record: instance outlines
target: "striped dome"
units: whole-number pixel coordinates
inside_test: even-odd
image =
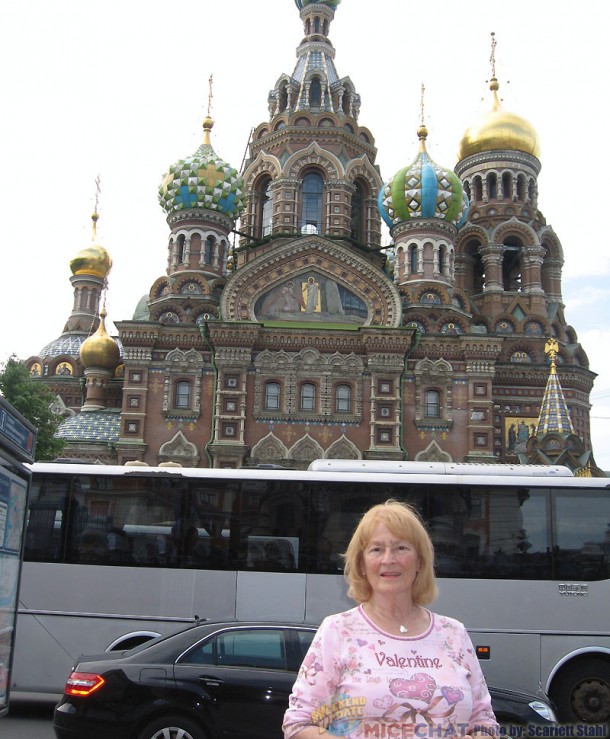
[[[456,174],[451,170],[442,167],[433,162],[426,150],[425,142],[428,132],[424,125],[419,128],[420,150],[413,163],[399,171],[380,191],[378,204],[381,216],[390,228],[398,224],[414,218],[441,219],[454,224],[459,228],[466,220],[469,207],[468,199]]]

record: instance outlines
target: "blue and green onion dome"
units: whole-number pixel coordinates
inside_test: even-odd
[[[194,154],[172,165],[165,176],[159,189],[159,202],[168,215],[179,211],[203,208],[221,213],[233,219],[237,218],[243,210],[243,194],[244,186],[243,179],[237,170],[218,157],[210,143],[210,131],[214,124],[210,117],[206,117],[203,124],[204,132],[204,142]]]
[[[299,10],[301,10],[305,7],[315,4],[319,4],[328,6],[334,9],[340,4],[341,0],[295,0],[295,4],[296,4]]]
[[[390,228],[398,224],[416,218],[438,218],[461,227],[467,218],[469,207],[469,202],[458,176],[451,170],[440,166],[433,162],[426,150],[425,142],[428,134],[427,128],[423,124],[419,129],[420,151],[413,163],[399,171],[379,192],[378,205],[381,216]]]

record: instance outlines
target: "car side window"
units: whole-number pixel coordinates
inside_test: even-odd
[[[214,648],[215,642],[214,638],[199,644],[188,652],[180,661],[183,664],[216,665],[216,660]]]
[[[278,629],[241,629],[224,632],[216,637],[217,665],[222,666],[237,666],[287,670],[286,654],[283,631]]]
[[[306,654],[312,642],[316,632],[312,630],[298,630],[294,633],[296,633],[300,648],[303,659]]]

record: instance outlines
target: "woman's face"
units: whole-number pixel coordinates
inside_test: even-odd
[[[415,548],[409,541],[398,538],[382,523],[377,523],[372,531],[370,540],[364,548],[363,557],[363,566],[364,572],[374,594],[383,595],[405,595],[410,599],[412,586],[419,570],[420,558]]]

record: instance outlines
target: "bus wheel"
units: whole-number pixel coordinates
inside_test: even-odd
[[[151,722],[140,732],[137,739],[206,739],[206,736],[202,729],[194,722],[186,718],[174,715],[170,715],[160,717]]]
[[[568,667],[557,676],[556,683],[551,690],[551,696],[561,720],[575,722],[579,721],[594,724],[602,724],[610,722],[610,663],[602,659],[596,658],[591,658]]]

